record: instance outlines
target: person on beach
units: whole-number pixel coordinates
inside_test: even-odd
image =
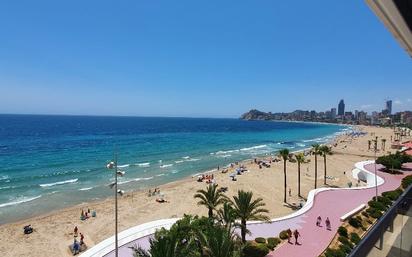
[[[80,245],[83,245],[84,243],[84,236],[81,232],[80,234]]]
[[[76,241],[78,240],[74,239],[73,248],[73,254],[75,255],[79,253],[80,251],[80,244]]]
[[[325,221],[325,223],[327,230],[331,230],[331,224],[329,218],[327,217]]]
[[[290,198],[292,196],[292,192],[290,187],[289,189],[289,196]]]
[[[298,242],[298,238],[300,235],[300,234],[296,228],[294,232],[293,232],[295,239],[295,244],[300,244]]]
[[[322,221],[321,215],[320,217],[319,215],[316,222],[316,226],[320,226],[320,225]]]
[[[79,227],[75,226],[74,231],[74,237],[77,237],[78,235],[78,228]]]

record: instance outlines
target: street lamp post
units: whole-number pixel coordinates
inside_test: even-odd
[[[118,257],[118,198],[117,194],[123,194],[123,192],[118,190],[118,175],[123,176],[125,173],[122,171],[118,171],[117,153],[115,153],[114,156],[114,161],[112,161],[107,164],[107,168],[110,169],[114,170],[115,182],[109,185],[112,189],[114,185],[115,205],[115,257]]]
[[[377,157],[376,159],[377,149],[377,136],[376,139],[374,141],[374,165],[375,181],[375,201],[379,200],[378,199],[378,195],[377,178],[377,170],[376,165]]]

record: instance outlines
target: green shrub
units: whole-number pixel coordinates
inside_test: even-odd
[[[386,206],[381,202],[372,200],[368,202],[368,204],[369,206],[381,211],[385,211],[387,210],[387,206]]]
[[[255,243],[247,242],[244,247],[243,250],[243,254],[244,256],[253,257],[262,257],[266,256],[269,252],[270,251],[266,244],[259,244]]]
[[[339,249],[343,252],[347,254],[349,254],[352,250],[348,245],[344,244],[343,244],[339,246]]]
[[[256,244],[257,243],[261,243],[265,244],[266,243],[266,239],[262,237],[258,237],[256,238],[255,239]]]
[[[362,226],[361,221],[360,223],[359,219],[351,217],[352,218],[350,218],[348,223],[355,228],[358,228]]]
[[[341,225],[338,229],[338,233],[339,235],[344,237],[348,237],[348,232],[346,228],[342,226]]]
[[[387,197],[382,196],[378,196],[378,201],[385,205],[386,206],[388,206],[389,207],[392,203],[391,199],[390,199]]]
[[[370,217],[377,219],[378,219],[383,215],[382,212],[376,209],[372,208],[368,208],[367,211],[369,213]]]
[[[343,251],[340,249],[332,249],[328,248],[325,252],[325,256],[328,257],[345,257],[347,254]]]
[[[347,237],[339,236],[338,239],[338,241],[345,245],[349,246],[352,250],[353,246],[352,244]]]
[[[267,245],[269,249],[273,250],[281,241],[279,238],[271,237],[269,238],[267,238]]]
[[[284,230],[279,233],[279,238],[283,240],[288,239],[289,235],[288,234],[288,230]]]
[[[350,235],[350,239],[356,246],[360,241],[361,239],[357,233],[351,233]]]
[[[396,189],[398,190],[389,191],[382,193],[383,196],[388,198],[393,201],[397,200],[400,195],[402,194],[402,190],[400,189]]]
[[[402,187],[405,189],[410,185],[412,184],[412,175],[408,175],[410,176],[407,176],[402,179]]]
[[[362,211],[362,213],[361,214],[366,217],[367,217],[368,219],[369,215],[366,211]]]

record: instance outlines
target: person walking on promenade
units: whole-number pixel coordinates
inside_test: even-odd
[[[320,225],[322,221],[322,220],[321,216],[319,216],[317,217],[316,226],[320,226]]]
[[[292,236],[292,232],[289,228],[287,231],[288,239],[288,243],[292,243],[291,240]]]
[[[327,217],[325,221],[325,223],[327,230],[331,230],[331,224],[329,218]]]
[[[294,232],[293,232],[295,239],[295,246],[296,244],[299,245],[298,240],[298,236],[299,238],[300,234],[296,228]]]

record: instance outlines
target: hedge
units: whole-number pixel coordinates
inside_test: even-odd
[[[260,244],[248,242],[244,245],[243,252],[244,256],[253,257],[262,257],[266,256],[269,252],[270,251],[266,244]]]
[[[255,237],[255,242],[258,243],[260,243],[265,244],[266,243],[266,239],[262,237],[257,237],[256,239]]]
[[[347,254],[343,251],[340,249],[334,249],[328,248],[325,252],[325,256],[328,257],[345,257]]]
[[[288,239],[289,237],[288,231],[289,229],[288,230],[284,230],[279,233],[279,238],[283,240]]]
[[[344,237],[348,237],[348,232],[346,228],[342,226],[341,225],[338,229],[338,233],[339,235]]]
[[[352,227],[357,228],[362,227],[362,223],[359,220],[359,219],[351,217],[348,222]]]
[[[402,187],[405,189],[410,185],[412,184],[412,175],[408,175],[410,176],[407,176],[402,179]]]
[[[269,238],[267,238],[267,245],[269,249],[273,250],[281,241],[279,238],[271,237]]]
[[[352,241],[356,246],[360,241],[361,239],[357,233],[351,233],[350,236],[351,243]]]

